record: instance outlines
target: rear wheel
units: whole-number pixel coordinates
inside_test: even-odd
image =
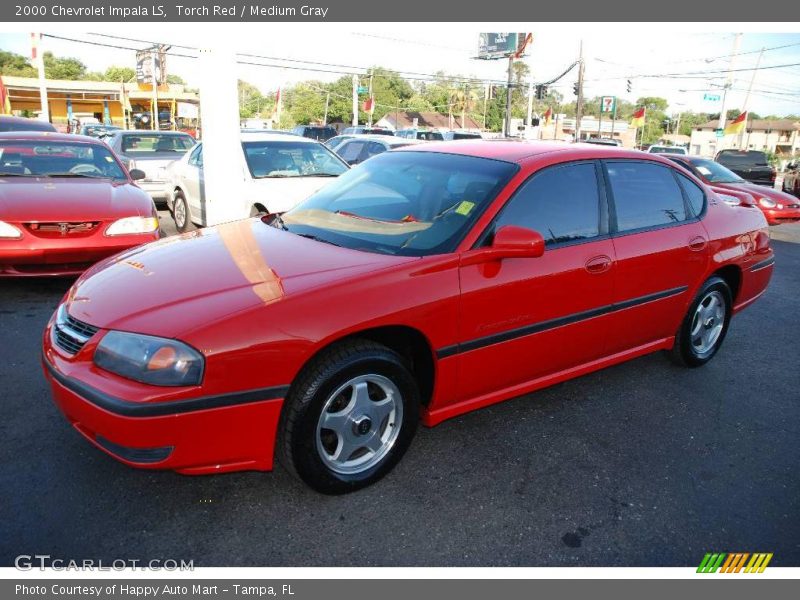
[[[731,315],[732,299],[730,288],[722,278],[714,276],[705,282],[692,303],[677,334],[671,355],[677,363],[690,367],[702,366],[714,356],[721,346],[728,329]]]
[[[315,490],[329,494],[340,494],[356,490],[378,481],[394,467],[408,448],[415,433],[419,414],[419,394],[417,386],[402,357],[387,347],[367,340],[352,340],[325,351],[306,368],[293,386],[284,408],[279,443],[279,457],[287,469]]]
[[[174,197],[172,214],[178,232],[182,233],[196,229],[196,227],[191,220],[188,204],[185,197],[181,191],[176,191]]]

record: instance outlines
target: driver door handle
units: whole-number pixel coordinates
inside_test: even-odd
[[[605,255],[601,255],[589,258],[585,264],[585,268],[589,273],[598,274],[607,271],[611,266],[612,262],[611,258]]]

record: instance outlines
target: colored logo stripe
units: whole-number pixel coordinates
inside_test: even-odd
[[[763,573],[773,556],[773,553],[755,553],[751,555],[750,553],[706,553],[697,570],[698,573],[714,573],[718,571],[721,573],[740,573],[744,567],[744,573]]]

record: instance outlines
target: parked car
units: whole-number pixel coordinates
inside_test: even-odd
[[[292,131],[295,135],[312,139],[318,141],[323,142],[335,136],[336,132],[335,128],[328,126],[320,126],[302,125],[294,128]]]
[[[685,147],[678,146],[656,145],[652,145],[648,148],[647,152],[653,154],[687,155],[688,153]]]
[[[0,115],[0,132],[25,131],[57,132],[56,128],[51,123],[42,120],[8,115]]]
[[[622,145],[621,140],[614,139],[608,138],[590,138],[582,141],[585,143],[593,144],[618,147]]]
[[[228,200],[237,203],[238,217],[245,218],[260,214],[285,212],[337,176],[347,171],[348,167],[337,155],[323,144],[309,138],[287,135],[246,131],[241,133],[242,151],[240,158],[240,169],[245,179],[242,197]],[[205,206],[206,198],[203,189],[203,146],[200,142],[182,158],[168,167],[164,192],[178,231],[183,232],[193,229],[197,226],[207,226]]]
[[[770,165],[767,155],[763,152],[750,150],[731,150],[722,150],[716,154],[715,160],[729,169],[742,178],[748,181],[759,185],[773,187],[775,183],[777,173],[775,168]]]
[[[476,132],[460,131],[447,131],[442,133],[444,141],[462,140],[466,140],[483,139],[483,137],[480,133]]]
[[[357,126],[346,127],[342,132],[343,134],[372,135],[394,136],[395,132],[387,128],[379,127]]]
[[[420,143],[420,140],[393,137],[370,135],[358,135],[339,144],[336,149],[336,153],[350,165],[358,164],[374,156],[393,149],[415,144]]]
[[[764,217],[759,211],[722,204],[699,179],[662,157],[598,146],[502,141],[423,144],[382,154],[349,171],[284,215],[238,221],[137,248],[97,267],[78,280],[50,320],[43,335],[43,363],[57,405],[89,442],[129,466],[196,474],[271,469],[277,457],[289,471],[322,493],[345,493],[373,483],[391,471],[409,447],[419,422],[431,426],[465,413],[661,349],[683,364],[697,368],[712,359],[724,341],[732,316],[759,299],[770,281],[774,260]],[[79,326],[86,333],[79,339],[69,333]]]
[[[416,129],[412,128],[397,131],[394,135],[398,137],[414,139],[426,141],[441,141],[445,139],[442,133],[438,131],[425,129]]]
[[[756,206],[761,209],[770,225],[776,225],[784,223],[800,221],[800,200],[790,194],[760,185],[748,182],[721,164],[707,158],[692,156],[670,156],[669,158],[688,169],[705,183],[724,193],[729,193],[733,190],[747,193],[751,195]]]
[[[107,136],[114,132],[123,130],[121,129],[123,128],[115,126],[98,124],[89,124],[81,127],[80,131],[80,135],[90,136],[91,137],[102,138]]]
[[[342,134],[329,139],[324,142],[326,146],[335,151],[337,147],[345,141],[357,136],[354,134]]]
[[[104,141],[114,150],[128,169],[138,169],[146,175],[138,182],[139,186],[147,192],[159,208],[167,205],[167,196],[165,192],[166,168],[169,164],[183,156],[196,142],[192,137],[185,133],[166,131],[120,131],[105,137]]]
[[[57,276],[78,274],[97,261],[131,247],[158,239],[159,227],[156,211],[149,196],[133,183],[144,174],[135,170],[129,173],[106,145],[93,138],[46,132],[0,132],[0,276]]]
[[[794,195],[796,197],[800,197],[800,167],[796,161],[793,161],[788,164],[784,173],[782,185],[782,190],[787,193]]]

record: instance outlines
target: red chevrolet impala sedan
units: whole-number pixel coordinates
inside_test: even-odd
[[[763,212],[769,225],[775,225],[800,221],[800,199],[782,191],[746,181],[724,166],[710,159],[697,156],[681,156],[675,155],[668,158],[688,169],[703,182],[724,194],[734,191],[733,197],[739,196],[735,192],[745,192],[752,196],[754,202]]]
[[[384,153],[348,172],[287,213],[236,222],[156,242],[119,255],[88,270],[66,295],[43,334],[43,364],[57,403],[74,427],[93,444],[127,465],[201,474],[248,469],[271,470],[275,455],[292,472],[318,491],[340,494],[370,484],[389,472],[408,448],[419,421],[428,425],[655,351],[666,350],[680,363],[696,368],[710,360],[720,348],[733,315],[765,293],[774,265],[763,213],[752,207],[729,207],[692,174],[662,157],[598,146],[502,141],[441,142]]]
[[[101,259],[131,247],[159,239],[158,222],[153,203],[149,196],[135,185],[133,179],[107,145],[93,138],[52,133],[13,132],[0,134],[0,276],[75,275]]]

